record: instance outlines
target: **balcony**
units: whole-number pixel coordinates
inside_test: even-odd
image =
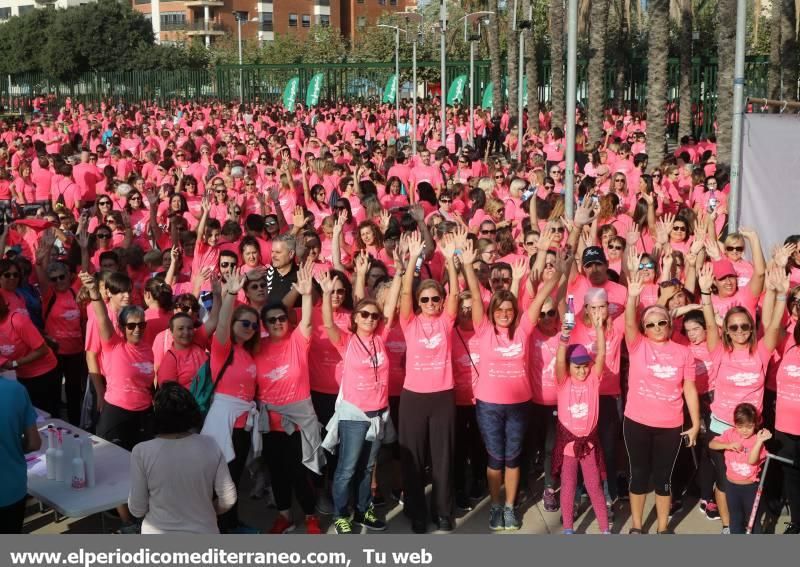
[[[185,27],[186,33],[189,36],[203,36],[207,35],[212,36],[216,36],[223,35],[228,32],[228,28],[223,24],[215,22],[193,21],[195,22],[188,22]]]
[[[189,24],[185,21],[181,22],[161,22],[160,29],[162,32],[171,31],[182,31],[186,30]]]
[[[189,0],[185,2],[185,6],[190,7],[203,7],[207,6],[212,7],[224,7],[224,1],[220,0]]]

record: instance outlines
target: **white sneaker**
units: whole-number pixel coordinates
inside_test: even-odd
[[[727,526],[726,526],[722,528],[721,533],[723,535],[730,535],[731,533],[730,528]]]

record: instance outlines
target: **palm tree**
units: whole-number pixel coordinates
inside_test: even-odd
[[[729,165],[731,154],[733,99],[733,87],[735,56],[736,17],[736,0],[718,0],[717,11],[718,55],[717,86],[717,105],[715,115],[717,126],[717,140],[718,162]]]
[[[513,125],[517,120],[519,115],[518,102],[519,75],[518,66],[518,30],[511,30],[511,24],[513,17],[513,2],[507,2],[508,9],[506,13],[506,31],[507,53],[506,57],[508,89],[508,104],[510,121]]]
[[[692,0],[679,0],[681,10],[680,15],[680,35],[679,44],[683,47],[680,51],[679,120],[678,138],[691,135],[693,130],[692,109],[691,74],[691,50],[686,47],[691,45],[693,23]]]
[[[592,0],[590,16],[590,51],[588,73],[588,83],[589,95],[588,108],[589,136],[591,143],[602,139],[605,102],[606,102],[605,80],[605,58],[609,0]]]
[[[647,141],[647,150],[652,163],[659,164],[664,155],[665,129],[665,117],[668,81],[667,73],[669,44],[669,0],[650,0],[649,7],[648,65],[647,86],[647,122],[648,126]]]
[[[565,127],[565,109],[564,42],[565,7],[564,0],[550,0],[550,38],[551,88],[552,122],[553,126]]]
[[[796,26],[797,24],[794,0],[774,0],[773,10],[777,9],[775,3],[780,2],[781,20],[781,61],[783,82],[782,99],[797,100],[798,64],[798,56],[797,51],[798,47]]]
[[[529,127],[537,123],[539,106],[538,91],[538,73],[536,57],[536,31],[533,26],[532,20],[532,27],[526,35],[525,46],[525,74],[527,81],[527,100],[525,101],[528,111],[529,123]],[[527,15],[530,11],[531,4],[531,0],[523,0],[523,4],[522,13]]]
[[[491,16],[487,32],[488,40],[488,46],[490,57],[490,77],[492,82],[493,102],[494,113],[502,113],[503,107],[503,92],[501,87],[502,77],[501,59],[499,35],[498,0],[489,0],[489,10],[495,14]]]
[[[770,21],[770,50],[768,71],[767,88],[768,97],[777,100],[781,99],[781,19],[782,11],[774,0],[772,7]]]

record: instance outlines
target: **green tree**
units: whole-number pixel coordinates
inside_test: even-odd
[[[0,27],[0,52],[4,53],[0,61],[0,70],[4,74],[20,73],[40,70],[43,39],[46,43],[48,36],[42,32],[51,26],[56,14],[55,10],[35,10],[21,17],[13,17]]]

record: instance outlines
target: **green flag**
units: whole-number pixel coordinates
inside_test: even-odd
[[[481,103],[481,107],[485,109],[491,109],[493,105],[493,82],[489,81],[486,85],[484,91]]]
[[[299,87],[299,77],[294,77],[289,80],[285,88],[282,99],[285,110],[290,111],[294,111]]]
[[[306,101],[306,106],[309,107],[315,106],[318,104],[324,77],[323,73],[316,73],[311,79],[308,86]]]
[[[453,80],[448,91],[446,102],[449,106],[462,100],[463,98],[467,77],[466,75],[460,75]]]
[[[395,103],[397,86],[397,74],[393,74],[389,76],[386,84],[383,96],[383,103]]]

